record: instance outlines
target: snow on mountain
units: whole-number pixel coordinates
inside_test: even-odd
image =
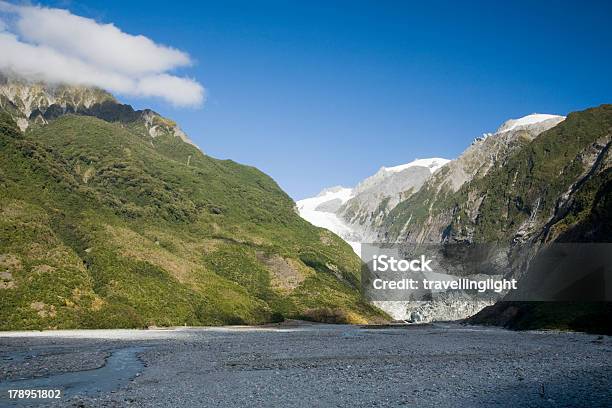
[[[536,113],[516,119],[511,119],[507,121],[498,129],[497,133],[505,132],[510,131],[516,129],[520,127],[524,127],[537,124],[554,119],[558,123],[564,120],[565,118],[564,116],[548,114],[539,114]]]
[[[411,167],[427,167],[432,174],[451,160],[440,158],[430,158],[428,159],[417,159],[409,163],[392,167],[383,167],[382,169],[388,172],[396,173],[404,170]]]
[[[358,255],[360,251],[360,244],[365,239],[374,236],[371,226],[373,212],[378,208],[385,211],[396,205],[404,196],[407,191],[415,191],[437,170],[450,161],[442,158],[432,158],[428,159],[418,159],[406,164],[387,168],[383,167],[375,174],[365,179],[354,188],[348,188],[339,186],[326,189],[314,197],[301,200],[296,203],[299,212],[302,217],[314,225],[325,228],[337,234],[351,245]],[[383,214],[378,214],[378,219]],[[383,201],[385,205],[381,207]]]
[[[440,243],[454,209],[445,207],[444,199],[470,180],[483,177],[517,149],[564,120],[564,116],[544,114],[533,114],[517,119],[511,119],[503,123],[495,133],[486,133],[476,139],[458,158],[451,161],[443,158],[418,159],[402,165],[381,168],[374,174],[364,179],[353,188],[336,187],[322,191],[317,197],[298,201],[298,208],[301,216],[315,225],[328,229],[337,234],[351,245],[360,256],[361,243],[376,242],[413,242]],[[460,299],[451,299],[439,302],[388,301],[376,302],[376,305],[397,319],[408,319],[412,321],[453,320],[470,316],[490,303],[467,301]],[[422,218],[414,220],[412,213],[422,212],[421,203],[427,203],[428,211]],[[477,214],[479,200],[469,201],[470,214]],[[445,212],[432,212],[434,206],[445,208]],[[399,228],[389,228],[396,222],[405,223]],[[408,203],[409,207],[397,207],[400,202]]]
[[[300,216],[312,224],[319,227],[325,228],[333,232],[350,244],[354,251],[358,254],[360,253],[360,243],[355,238],[354,232],[350,226],[334,213],[336,210],[353,196],[353,189],[338,186],[322,190],[316,197],[300,200],[296,202]]]
[[[334,187],[326,188],[319,193],[315,198],[319,198],[322,202],[330,200],[339,199],[343,202],[347,201],[349,199],[353,196],[353,188],[346,188],[342,186],[336,186]]]
[[[495,133],[485,133],[482,137],[476,138],[472,144],[459,158],[452,161],[442,158],[417,159],[408,163],[390,167],[382,167],[374,174],[364,179],[353,188],[335,187],[324,190],[315,197],[297,201],[299,213],[302,217],[316,226],[326,228],[342,237],[359,253],[360,242],[370,242],[377,239],[380,227],[388,214],[396,205],[418,191],[425,182],[439,185],[449,185],[454,192],[464,183],[477,175],[483,176],[494,163],[493,159],[506,150],[513,140],[526,131],[533,137],[563,121],[566,117],[558,115],[534,113],[517,119],[510,119],[503,123]],[[436,171],[445,166],[449,167],[444,174]]]
[[[422,173],[420,178],[428,178],[432,174],[450,161],[442,158],[429,158],[425,159],[417,159],[409,163],[391,167],[381,167],[375,174],[364,179],[354,188],[354,195],[356,196],[368,191],[373,192],[373,189],[377,190],[376,195],[393,196],[408,189],[410,187],[417,187],[410,184],[410,180],[414,178],[415,173]],[[421,181],[416,184],[420,187]]]
[[[389,212],[399,203],[418,191],[425,182],[430,183],[435,179],[437,184],[449,184],[455,192],[466,181],[478,174],[484,175],[493,162],[490,158],[495,157],[516,137],[519,130],[527,130],[533,137],[564,120],[564,116],[545,114],[532,114],[516,119],[511,119],[503,123],[495,133],[487,133],[476,139],[460,158],[452,161],[438,157],[414,160],[408,163],[390,167],[382,167],[374,174],[364,179],[353,188],[348,188],[339,186],[325,189],[315,197],[305,199],[297,202],[299,212],[302,217],[316,226],[326,228],[343,238],[359,253],[360,242],[371,242],[377,238],[379,227]],[[450,166],[444,174],[435,173],[444,166]]]

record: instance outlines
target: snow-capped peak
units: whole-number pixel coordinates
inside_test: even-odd
[[[409,163],[391,167],[383,167],[382,169],[387,172],[394,173],[402,171],[410,167],[416,167],[416,166],[429,168],[430,172],[433,173],[446,164],[451,160],[440,158],[428,158],[426,159],[417,159]]]
[[[315,197],[319,198],[323,198],[327,200],[338,198],[344,202],[351,198],[353,195],[353,188],[348,188],[341,186],[333,186],[335,187],[330,187],[323,190]]]
[[[559,123],[565,119],[564,116],[548,114],[541,114],[535,113],[516,119],[511,119],[503,123],[501,127],[498,129],[497,133],[505,132],[513,130],[517,128],[536,124],[553,119],[557,119]]]

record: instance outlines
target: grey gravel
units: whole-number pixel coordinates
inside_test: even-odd
[[[52,402],[44,401],[44,406],[97,407],[264,407],[271,406],[294,407],[393,407],[406,406],[429,407],[612,407],[612,337],[541,331],[517,332],[494,328],[470,327],[453,324],[370,328],[340,325],[321,325],[290,322],[276,326],[253,328],[179,328],[172,330],[115,330],[0,333],[0,389],[13,379],[47,375],[50,379],[63,378],[59,373],[81,370],[82,388],[87,391]],[[96,392],[102,385],[86,382],[114,351],[139,346],[134,355],[141,372],[110,392]],[[10,402],[1,394],[0,405]]]

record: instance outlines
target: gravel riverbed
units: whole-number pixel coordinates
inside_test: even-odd
[[[405,406],[430,407],[612,407],[612,337],[582,334],[539,331],[515,332],[501,329],[444,324],[376,328],[340,325],[325,325],[290,322],[282,325],[263,327],[178,328],[173,330],[78,330],[43,332],[0,332],[0,406],[103,407],[263,407],[270,406],[293,407],[394,407]],[[8,389],[61,389],[62,399],[46,400],[9,399]]]

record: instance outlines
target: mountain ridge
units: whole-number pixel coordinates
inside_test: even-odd
[[[550,242],[572,239],[590,242],[612,234],[604,203],[609,203],[610,144],[610,104],[564,116],[543,114],[535,114],[505,121],[496,132],[477,138],[458,158],[447,163],[392,206],[387,196],[377,202],[390,211],[370,211],[361,221],[371,228],[368,234],[360,234],[371,242],[429,244],[461,244],[494,243],[501,246],[511,265],[512,275],[505,278],[521,278],[531,260]],[[467,305],[454,304],[452,317],[447,304],[432,302],[426,305],[416,302],[379,302],[378,306],[397,318],[425,321],[447,315],[447,319],[465,318],[477,311]],[[349,201],[337,210],[337,216],[348,225],[356,214],[346,213]],[[589,205],[600,209],[588,216]],[[467,314],[459,315],[455,312],[460,309]],[[419,177],[407,174],[403,177]]]
[[[30,125],[43,125],[63,115],[71,113],[87,116],[93,116],[109,122],[120,122],[126,124],[133,124],[138,123],[144,126],[148,134],[153,138],[164,133],[172,134],[185,142],[196,146],[180,128],[175,122],[163,117],[151,109],[135,110],[129,105],[120,103],[113,95],[99,88],[78,85],[58,84],[49,85],[43,82],[30,81],[19,77],[0,74],[0,107],[10,114],[21,130],[25,131]]]
[[[450,161],[438,157],[428,159],[417,159],[408,163],[391,167],[382,167],[374,174],[361,181],[353,188],[348,188],[340,186],[326,188],[314,197],[296,201],[296,206],[301,216],[313,224],[328,229],[337,234],[347,241],[358,255],[360,251],[360,243],[366,241],[374,235],[367,224],[377,211],[377,216],[401,200],[403,194],[408,190],[412,190]],[[418,173],[418,180],[414,179]]]
[[[313,227],[294,213],[294,201],[268,176],[253,167],[209,157],[173,133],[176,125],[170,120],[153,136],[141,114],[131,121],[134,110],[108,100],[108,110],[68,110],[46,121],[29,121],[24,133],[12,118],[26,118],[13,104],[0,110],[0,261],[0,329],[85,328],[228,324],[253,324],[281,320],[285,317],[353,323],[386,320],[385,314],[363,301],[359,292],[359,261],[346,243],[327,231]]]

